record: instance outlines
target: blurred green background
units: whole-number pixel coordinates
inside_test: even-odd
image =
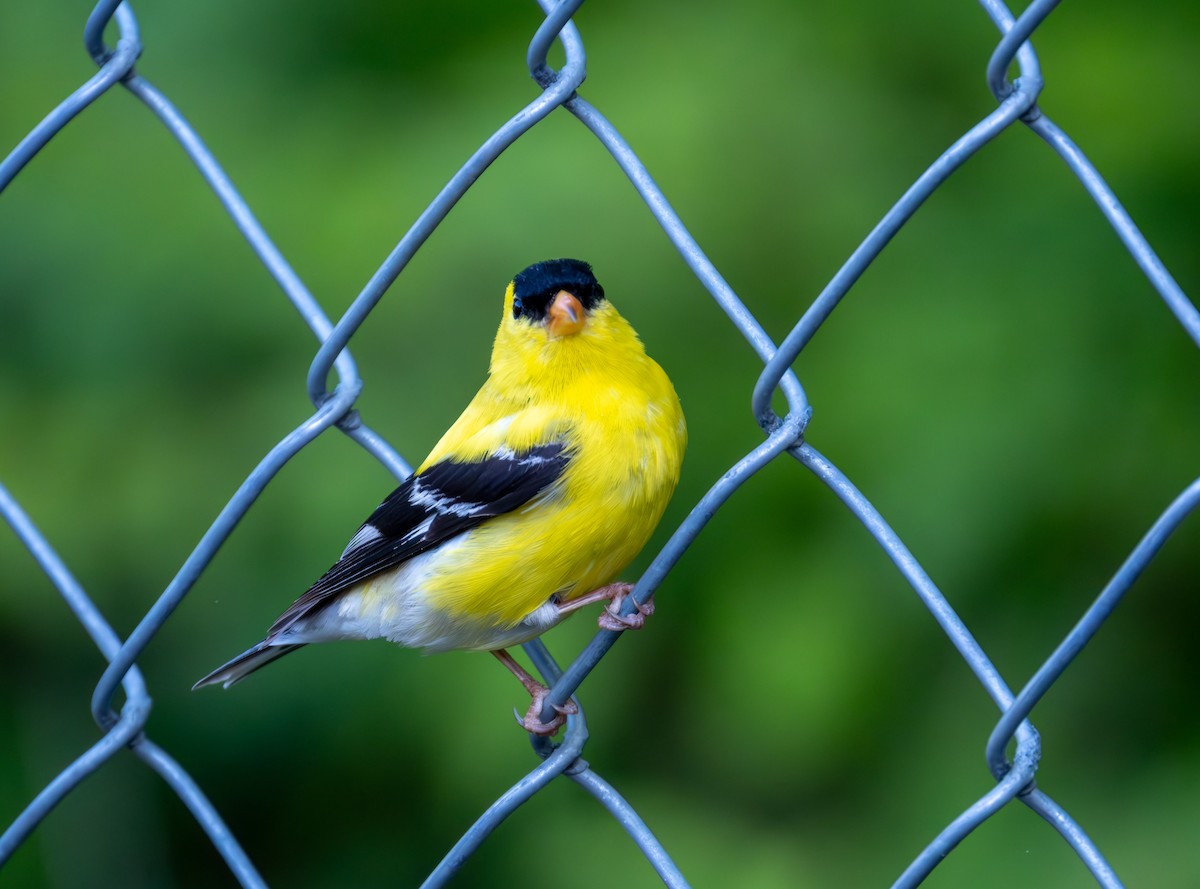
[[[1019,127],[992,144],[942,187],[864,276],[796,364],[815,408],[809,439],[851,477],[897,529],[1011,683],[1020,686],[1067,631],[1160,511],[1197,474],[1198,356],[1060,159]],[[663,585],[650,630],[622,641],[580,691],[593,731],[586,758],[629,799],[697,886],[886,886],[954,816],[991,786],[982,753],[996,710],[892,565],[831,493],[793,461],[779,460],[729,501]],[[61,133],[0,198],[0,474],[120,633],[129,633],[261,455],[310,413],[303,382],[316,345],[170,136],[129,94],[114,90]],[[231,691],[190,692],[191,682],[248,645],[329,563],[393,480],[355,444],[331,432],[296,457],[267,489],[140,661],[156,705],[146,731],[198,779],[272,886],[415,886],[480,812],[536,762],[509,714],[521,691],[486,655],[424,657],[380,643],[310,648]],[[983,73],[997,33],[974,3],[654,4],[620,0],[580,11],[590,77],[582,89],[633,145],[715,263],[773,336],[779,339],[893,201],[944,148],[993,107]],[[535,94],[523,57],[540,17],[533,3],[211,3],[137,5],[146,50],[139,66],[197,128],[318,300],[337,318],[420,211],[476,146]],[[566,112],[556,112],[496,162],[431,238],[351,343],[366,385],[357,407],[410,461],[420,459],[481,383],[504,282],[530,261],[562,255],[585,257],[679,388],[692,437],[681,488],[638,571],[717,476],[762,438],[747,407],[759,364],[675,253],[605,150]],[[1109,623],[1033,714],[1045,742],[1040,785],[1078,818],[1130,886],[1200,885],[1200,720],[1195,703],[1200,527],[1195,516],[1172,538]],[[1048,85],[1041,103],[1095,161],[1186,290],[1198,291],[1200,9],[1194,3],[1130,4],[1106,0],[1059,9],[1035,37]],[[0,822],[6,823],[97,735],[87,704],[104,662],[22,547],[0,535]],[[131,756],[122,754],[65,800],[0,874],[0,886],[209,887],[233,881],[172,792]],[[616,824],[578,787],[558,781],[508,820],[470,861],[455,886],[655,886],[657,878]],[[0,146],[7,149],[94,69],[80,45],[86,2],[9,4],[0,33]],[[927,886],[1091,886],[1068,846],[1030,811],[1011,805],[963,842]],[[564,663],[592,636],[592,617],[577,617],[546,639]]]

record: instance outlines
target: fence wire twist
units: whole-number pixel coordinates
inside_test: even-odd
[[[0,166],[0,191],[76,115],[118,83],[142,101],[180,143],[259,258],[321,343],[308,375],[308,390],[316,411],[269,452],[236,491],[165,590],[126,639],[121,640],[17,502],[0,486],[0,511],[109,662],[92,696],[91,710],[103,736],[48,784],[0,836],[0,868],[65,795],[126,747],[160,775],[185,804],[243,887],[266,885],[203,791],[176,761],[145,734],[152,703],[136,660],[209,564],[249,507],[287,461],[331,426],[337,426],[400,478],[411,472],[408,464],[353,411],[362,383],[346,344],[408,262],[475,180],[506,148],[560,106],[576,117],[608,150],[689,267],[766,365],[753,388],[752,406],[766,439],[719,479],[688,515],[637,583],[623,610],[627,614],[649,597],[726,499],[769,462],[786,453],[824,482],[869,532],[912,587],[1002,714],[985,746],[994,784],[941,831],[894,882],[899,887],[917,886],[961,840],[1014,799],[1034,810],[1062,836],[1102,887],[1123,885],[1100,851],[1066,810],[1035,785],[1041,740],[1027,717],[1101,625],[1165,541],[1200,500],[1200,478],[1193,482],[1165,509],[1071,631],[1018,693],[1014,694],[961,619],[880,513],[838,468],[804,439],[811,408],[791,365],[853,284],[927,198],[978,150],[1019,121],[1034,132],[1067,163],[1187,334],[1200,346],[1200,317],[1087,157],[1036,105],[1043,81],[1030,38],[1059,0],[1036,0],[1016,19],[1000,0],[979,0],[1002,36],[986,67],[987,82],[999,105],[937,158],[883,217],[777,347],[705,255],[636,155],[604,116],[575,92],[585,78],[585,52],[571,18],[583,0],[539,1],[548,15],[531,40],[527,56],[529,71],[543,91],[482,144],[421,214],[336,325],[331,322],[253,215],[202,140],[163,94],[133,70],[142,46],[134,13],[126,3],[102,0],[87,19],[84,43],[100,70],[39,123]],[[599,800],[631,836],[667,886],[687,886],[685,878],[633,808],[581,758],[588,728],[582,711],[569,719],[563,740],[532,739],[542,762],[496,801],[463,836],[426,880],[425,887],[443,886],[500,822],[553,779],[565,774]],[[620,634],[602,630],[563,671],[539,640],[525,648],[552,688],[541,718],[549,719],[605,656]],[[555,40],[561,41],[567,60],[560,71],[549,67],[546,54]],[[774,392],[781,391],[788,407],[782,418],[770,406]],[[119,35],[115,48],[105,45],[102,32],[114,21]],[[118,711],[113,704],[118,685],[126,697]],[[1015,61],[1020,75],[1010,83],[1006,75]]]

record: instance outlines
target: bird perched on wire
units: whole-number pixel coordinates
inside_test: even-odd
[[[433,652],[457,649],[489,650],[519,678],[534,699],[522,724],[534,734],[554,733],[573,706],[570,702],[547,724],[539,719],[546,691],[503,650],[533,639],[582,605],[610,599],[598,622],[608,630],[640,627],[653,602],[624,618],[617,611],[631,585],[612,582],[649,539],[678,483],[687,430],[678,397],[667,375],[646,353],[635,331],[609,302],[587,263],[563,258],[534,264],[515,276],[507,288],[486,382],[417,470],[386,498],[355,534],[337,562],[278,618],[263,641],[200,680],[195,687],[220,683],[228,687],[269,662],[308,643],[345,639],[385,638],[401,645]]]

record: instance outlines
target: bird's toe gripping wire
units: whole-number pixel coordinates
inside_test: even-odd
[[[519,725],[532,735],[547,736],[555,734],[565,724],[567,716],[578,713],[578,706],[570,699],[564,705],[554,705],[556,716],[548,722],[541,722],[540,715],[550,689],[535,681],[530,689],[531,703],[523,718],[514,707],[514,715]]]
[[[640,629],[645,625],[646,619],[654,613],[655,609],[653,594],[644,602],[635,604],[636,610],[627,615],[621,614],[621,608],[624,601],[632,591],[634,585],[624,583],[611,585],[616,587],[607,606],[599,615],[597,623],[600,628],[614,631],[633,630]]]

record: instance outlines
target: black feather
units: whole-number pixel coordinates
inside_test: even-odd
[[[538,323],[544,320],[550,302],[559,291],[566,290],[580,300],[586,311],[590,311],[604,299],[604,291],[596,279],[589,264],[580,260],[568,259],[559,259],[540,262],[530,266],[515,276],[513,280],[514,288],[513,319],[526,318]]]
[[[545,491],[561,476],[569,460],[565,445],[557,442],[520,452],[502,451],[475,462],[442,461],[405,480],[370,516],[340,559],[273,624],[268,637],[281,633],[298,619],[323,607],[337,594],[377,574],[391,569],[492,518],[515,510]]]

